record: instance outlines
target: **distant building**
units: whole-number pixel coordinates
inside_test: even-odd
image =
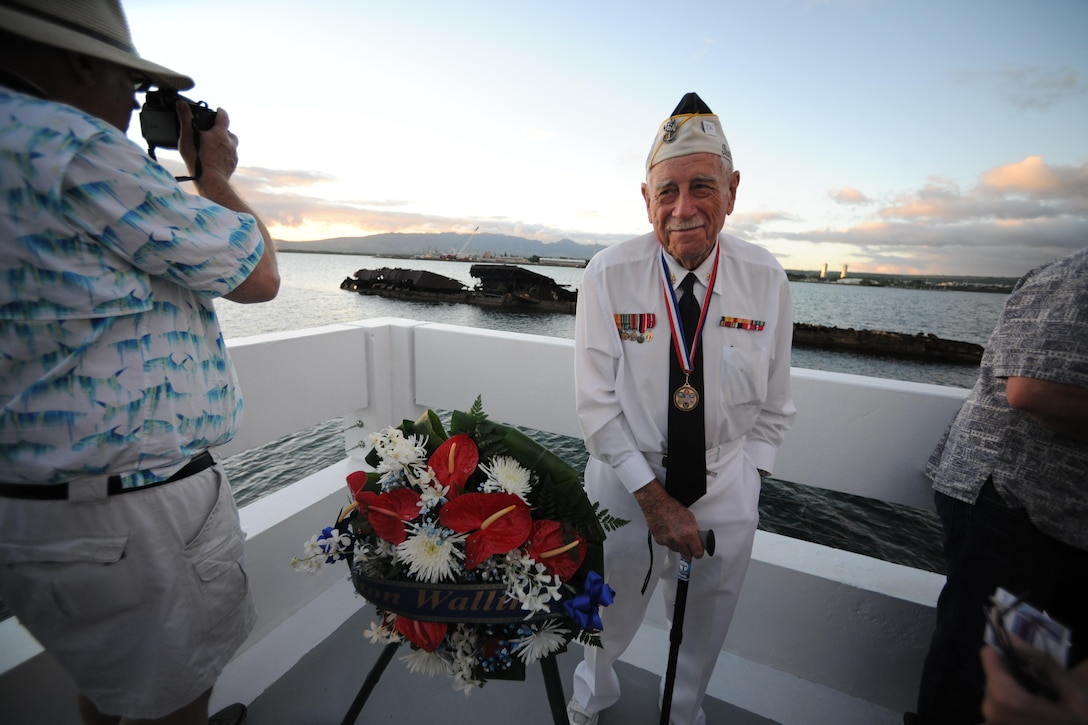
[[[847,278],[847,273],[848,265],[844,263],[840,276],[840,280],[843,279]]]
[[[828,265],[827,263],[824,263],[821,270],[819,277],[819,279],[825,279],[827,271]]]
[[[539,257],[538,263],[542,265],[564,267],[571,267],[584,268],[587,264],[587,260],[581,259],[546,257]]]

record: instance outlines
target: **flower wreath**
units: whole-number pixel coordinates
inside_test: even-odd
[[[470,412],[453,411],[448,435],[436,413],[429,410],[419,419],[371,434],[367,464],[375,470],[354,472],[346,478],[354,501],[342,510],[335,523],[307,542],[305,555],[292,561],[294,568],[309,571],[346,559],[356,590],[374,605],[382,621],[372,624],[366,635],[376,644],[409,641],[413,651],[402,658],[412,671],[451,675],[455,689],[468,693],[490,679],[525,679],[525,665],[563,650],[574,637],[587,646],[600,646],[598,608],[612,603],[613,590],[601,578],[605,533],[626,524],[588,501],[577,471],[518,429],[489,421],[478,396]]]

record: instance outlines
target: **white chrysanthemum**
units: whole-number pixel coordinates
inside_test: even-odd
[[[481,464],[480,468],[487,475],[487,479],[480,488],[486,493],[506,492],[516,495],[526,502],[531,489],[530,482],[530,472],[512,458],[505,456],[500,456],[493,459],[490,464]]]
[[[514,650],[526,665],[560,650],[567,640],[570,631],[561,627],[558,621],[553,619],[546,622],[535,632],[531,632],[515,646]]]
[[[414,649],[409,654],[399,657],[401,661],[405,663],[411,672],[425,674],[429,676],[452,674],[449,662],[435,652],[431,652],[421,649]]]
[[[450,530],[434,526],[409,524],[409,535],[405,541],[396,546],[396,556],[407,564],[411,575],[420,580],[433,583],[453,579],[455,574],[460,568],[460,563],[465,553],[456,546],[466,538],[467,534],[456,534]]]

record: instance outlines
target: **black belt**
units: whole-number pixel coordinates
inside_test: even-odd
[[[143,490],[157,486],[182,480],[198,473],[214,465],[214,460],[210,453],[206,451],[192,458],[188,463],[167,479],[135,487],[122,487],[122,477],[112,474],[107,480],[107,494],[111,496],[119,494]],[[68,496],[69,483],[44,485],[30,484],[0,483],[0,497],[20,499],[47,500],[66,500]]]

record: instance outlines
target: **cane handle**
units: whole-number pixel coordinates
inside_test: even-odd
[[[713,530],[708,529],[706,530],[700,530],[698,534],[703,545],[706,553],[712,557],[715,552],[715,538]]]

